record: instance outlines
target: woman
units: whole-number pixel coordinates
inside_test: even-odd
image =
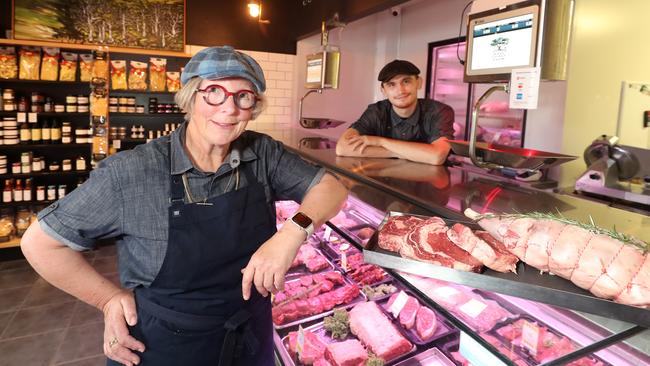
[[[171,135],[110,157],[91,173],[90,179],[70,194],[39,213],[39,220],[28,229],[21,242],[22,252],[39,274],[54,285],[103,311],[105,320],[104,349],[109,365],[270,365],[274,364],[270,300],[267,295],[283,288],[285,275],[300,245],[313,229],[337,213],[347,193],[337,179],[285,150],[280,143],[265,135],[245,130],[248,121],[257,117],[263,108],[265,83],[261,67],[250,57],[225,46],[208,48],[198,53],[188,62],[181,76],[183,87],[174,98],[186,114],[186,122]],[[117,287],[94,270],[79,252],[93,248],[96,238],[116,237],[121,288]],[[273,201],[290,198],[302,203],[298,213],[276,233]]]

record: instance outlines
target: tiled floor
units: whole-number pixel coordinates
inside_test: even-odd
[[[103,318],[101,312],[50,285],[38,276],[24,259],[11,261],[0,262],[0,366],[46,366],[55,365],[78,366],[102,366],[107,363],[102,350]],[[92,252],[84,253],[88,260],[102,273],[114,282],[118,282],[116,259],[114,246],[106,246]]]

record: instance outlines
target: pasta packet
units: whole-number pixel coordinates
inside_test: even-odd
[[[78,54],[74,53],[66,52],[61,52],[61,59],[59,77],[59,81],[76,81],[76,74],[78,59]]]
[[[130,61],[130,69],[128,81],[128,88],[131,90],[147,90],[147,64],[143,62],[134,61]]]
[[[108,55],[105,51],[101,50],[96,50],[98,51],[93,51],[93,58],[94,60],[92,70],[92,78],[99,78],[104,79],[106,83],[108,79],[109,70],[108,59]]]
[[[150,91],[165,91],[166,81],[165,77],[167,60],[163,58],[155,58],[151,57],[149,62],[150,74],[150,86],[149,84]]]
[[[179,90],[181,85],[180,80],[180,73],[178,72],[166,72],[166,76],[167,90],[170,92],[175,92]]]
[[[0,46],[0,78],[5,79],[13,79],[17,78],[17,66],[15,50],[14,46]]]
[[[93,64],[94,62],[92,54],[80,54],[80,81],[89,82],[91,81]]]
[[[28,80],[39,80],[39,70],[41,58],[40,51],[40,47],[30,47],[26,46],[21,48],[19,52],[20,58],[19,79]]]
[[[59,48],[47,47],[42,47],[43,53],[41,68],[40,73],[40,79],[43,80],[56,81],[58,77],[59,66],[60,50]]]
[[[114,90],[127,90],[126,64],[125,60],[110,60],[111,70],[111,88]]]

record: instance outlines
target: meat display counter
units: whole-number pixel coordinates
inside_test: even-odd
[[[501,279],[499,274],[489,276],[440,268],[446,274],[434,273],[421,277],[383,265],[384,274],[393,281],[397,293],[403,292],[434,313],[439,322],[452,327],[456,332],[443,339],[420,345],[407,338],[414,347],[387,364],[409,364],[504,365],[650,365],[648,332],[636,335],[647,328],[648,310],[601,300],[583,291],[577,291],[575,286],[564,289],[541,283],[534,285],[514,278]],[[307,159],[320,164],[339,175],[351,190],[348,206],[341,216],[333,220],[310,244],[333,263],[334,270],[342,273],[348,285],[356,283],[341,267],[340,253],[335,250],[342,244],[351,244],[352,250],[362,250],[372,231],[377,228],[388,212],[393,211],[430,216],[436,215],[447,219],[468,220],[461,214],[466,207],[481,212],[524,212],[556,210],[570,217],[590,217],[597,222],[608,224],[647,241],[650,234],[643,227],[647,227],[648,218],[563,195],[517,187],[452,167],[436,167],[393,159],[360,159],[335,157],[331,140],[324,144],[299,144],[304,135],[288,134],[282,139],[285,145]],[[277,330],[276,343],[285,364],[301,364],[291,349],[292,339],[316,339],[328,333],[322,329],[324,316],[332,316],[332,309],[343,308],[349,311],[368,301],[368,295],[363,295],[348,302],[334,305],[328,310],[294,321],[292,325]],[[401,322],[390,315],[391,294],[378,307],[403,335],[409,332],[399,328]],[[343,346],[332,346],[334,352],[349,349],[360,351],[357,342],[349,342]],[[299,327],[310,331],[307,336],[296,333]],[[480,276],[478,281],[468,280],[467,275]],[[328,339],[318,349],[327,350]],[[367,340],[361,339],[361,345],[367,347]],[[355,335],[345,340],[360,340]]]

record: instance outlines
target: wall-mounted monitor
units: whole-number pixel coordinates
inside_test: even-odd
[[[468,24],[464,82],[503,82],[509,80],[512,69],[539,66],[540,64],[543,27],[543,12],[544,0],[530,0],[512,4],[504,8],[493,9],[469,15]]]
[[[305,89],[320,89],[329,88],[336,89],[338,88],[339,78],[340,54],[338,51],[324,51],[312,54],[306,56],[306,72]]]

